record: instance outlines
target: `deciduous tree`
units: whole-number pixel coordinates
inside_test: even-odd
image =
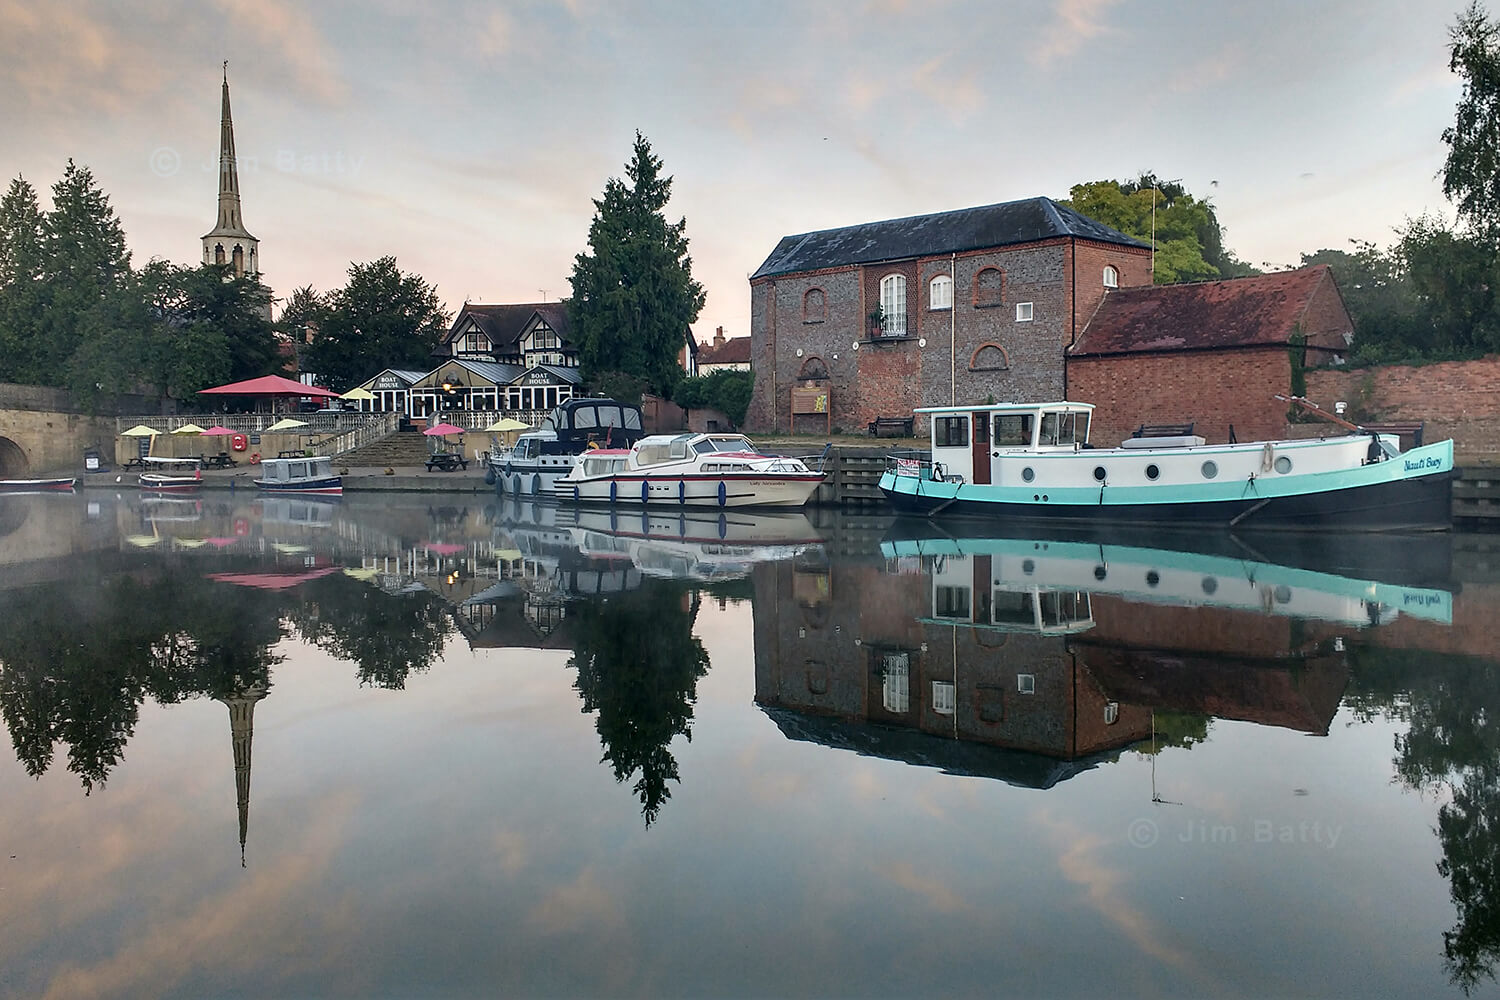
[[[387,367],[426,369],[432,367],[432,353],[449,323],[435,288],[418,275],[400,271],[393,255],[369,263],[350,265],[346,286],[329,293],[321,321],[306,352],[307,368],[332,388],[346,389]]]
[[[1454,123],[1443,132],[1442,139],[1450,147],[1442,170],[1443,192],[1456,203],[1460,219],[1476,230],[1493,238],[1500,236],[1500,24],[1496,23],[1476,0],[1459,15],[1457,23],[1450,29],[1450,69],[1463,79],[1463,88]]]

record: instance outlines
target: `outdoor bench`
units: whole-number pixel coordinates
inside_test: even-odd
[[[880,417],[868,423],[868,432],[871,436],[882,437],[912,437],[914,432],[914,417]]]

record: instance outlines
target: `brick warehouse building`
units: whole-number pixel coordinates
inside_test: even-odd
[[[915,407],[972,401],[1061,399],[1065,390],[1064,351],[1077,337],[1109,288],[1150,285],[1150,247],[1050,199],[1041,197],[974,208],[784,237],[751,278],[751,362],[756,384],[746,423],[753,430],[822,432],[828,425],[858,431],[879,417],[906,417]],[[821,388],[831,412],[792,412],[793,387]]]
[[[1141,424],[1195,423],[1195,432],[1211,442],[1227,441],[1231,425],[1239,441],[1285,437],[1287,406],[1272,397],[1291,392],[1293,335],[1305,336],[1302,363],[1309,368],[1335,363],[1348,351],[1354,327],[1326,265],[1237,279],[1117,290],[1107,294],[1067,355],[1067,387],[1070,398],[1096,405],[1090,441],[1103,447],[1116,444]]]

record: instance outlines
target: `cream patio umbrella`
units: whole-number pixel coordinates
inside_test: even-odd
[[[373,393],[361,387],[356,387],[341,395],[342,399],[354,401],[370,401],[376,398]]]
[[[204,433],[205,429],[195,424],[190,422],[172,430],[171,433],[175,435],[200,434]]]
[[[300,427],[308,426],[307,422],[291,418],[283,418],[266,428],[266,432],[273,432],[291,430]]]
[[[156,429],[143,424],[139,424],[120,433],[122,437],[146,437],[154,439],[154,437],[164,433]],[[147,454],[149,455],[154,444],[154,440],[148,445]]]

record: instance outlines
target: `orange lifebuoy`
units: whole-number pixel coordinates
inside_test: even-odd
[[[241,452],[245,451],[248,443],[246,435],[242,433],[234,433],[231,438],[231,446],[233,450]]]
[[[250,460],[251,464],[260,464],[261,460],[261,455],[258,453],[252,453]]]

